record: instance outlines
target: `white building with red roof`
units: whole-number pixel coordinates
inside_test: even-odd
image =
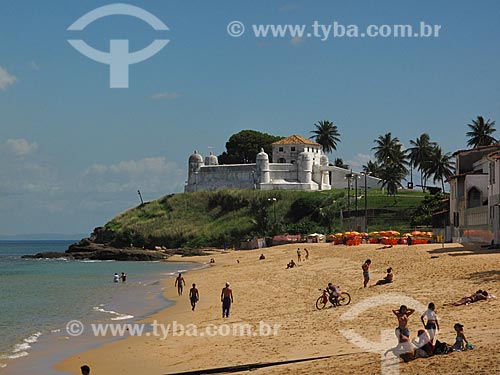
[[[237,189],[284,190],[306,190],[311,191],[347,188],[347,184],[355,182],[357,187],[363,190],[365,181],[367,187],[379,187],[380,179],[369,176],[361,178],[361,174],[330,165],[328,158],[323,151],[321,145],[299,135],[294,135],[272,143],[272,162],[263,149],[256,155],[256,163],[219,165],[216,155],[209,154],[205,159],[196,151],[189,158],[188,180],[185,188],[185,192],[208,190]]]

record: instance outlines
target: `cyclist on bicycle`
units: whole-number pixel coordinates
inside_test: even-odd
[[[326,289],[329,294],[329,300],[333,305],[337,305],[338,303],[338,296],[340,296],[341,292],[338,286],[330,282],[327,287]]]

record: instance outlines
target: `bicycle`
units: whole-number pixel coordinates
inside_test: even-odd
[[[337,297],[333,297],[330,292],[326,289],[319,289],[319,291],[322,291],[322,295],[316,300],[316,308],[319,310],[325,309],[329,301],[331,303],[330,307],[345,306],[351,302],[351,298],[348,292],[341,291]]]

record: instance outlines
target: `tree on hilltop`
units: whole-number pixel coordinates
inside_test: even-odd
[[[238,164],[255,163],[256,159],[256,156],[260,151],[262,147],[268,155],[272,155],[272,143],[284,138],[253,130],[244,130],[232,135],[226,143],[226,150],[222,154],[218,156],[219,164]]]

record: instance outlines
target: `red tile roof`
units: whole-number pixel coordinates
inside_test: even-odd
[[[321,145],[311,140],[299,135],[293,135],[286,138],[285,138],[273,143],[273,145],[304,145],[321,146]]]

